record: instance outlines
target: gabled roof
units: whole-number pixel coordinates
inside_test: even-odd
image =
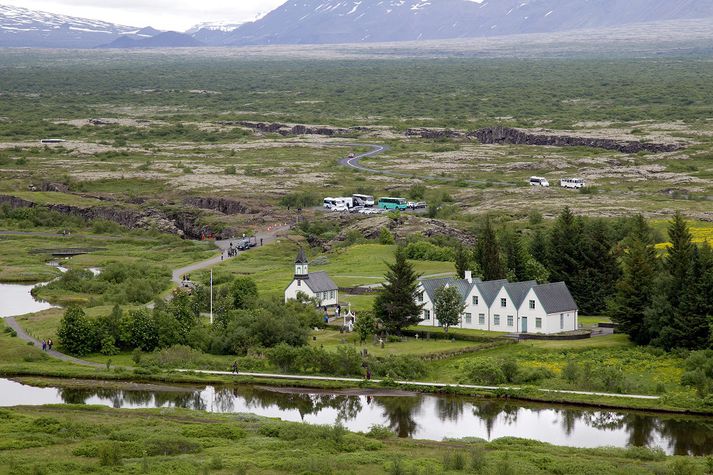
[[[326,272],[315,272],[309,274],[309,278],[302,281],[315,293],[335,290],[338,290],[338,286],[334,282],[328,275]]]
[[[295,260],[295,264],[308,264],[308,260],[305,253],[304,249],[300,246],[297,256]]]
[[[507,283],[503,286],[510,297],[513,304],[516,308],[519,308],[530,289],[537,285],[537,282],[533,280],[533,281],[518,282],[512,283]]]
[[[431,302],[435,300],[435,291],[446,285],[456,288],[465,302],[474,284],[471,283],[464,279],[459,279],[452,277],[446,277],[448,278],[429,279],[419,280]]]
[[[505,279],[497,280],[481,282],[477,282],[474,284],[477,288],[485,303],[489,307],[491,306],[502,286],[509,282]]]
[[[559,313],[569,311],[574,311],[579,309],[567,287],[563,281],[557,283],[553,283],[534,286],[533,290],[543,308],[547,314]]]

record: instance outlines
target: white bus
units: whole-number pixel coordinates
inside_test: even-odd
[[[583,179],[575,178],[566,178],[560,180],[560,186],[564,188],[577,189],[585,187],[585,182]]]
[[[534,176],[530,177],[529,182],[530,186],[534,186],[549,187],[549,183],[547,179],[543,177],[539,177]]]
[[[359,194],[355,194],[351,197],[353,198],[354,205],[358,206],[369,207],[374,207],[375,203],[374,197],[370,195]]]
[[[345,211],[349,209],[348,203],[345,198],[338,198],[328,197],[323,200],[323,208],[334,211]],[[351,201],[351,198],[348,199]]]

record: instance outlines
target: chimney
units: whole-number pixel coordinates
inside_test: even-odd
[[[472,284],[473,283],[472,272],[473,271],[467,270],[465,272],[465,279],[468,283]]]

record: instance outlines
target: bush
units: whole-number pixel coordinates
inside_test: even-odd
[[[443,466],[445,470],[461,471],[465,468],[466,464],[466,459],[463,453],[455,451],[451,451],[445,453],[443,457]]]
[[[468,381],[476,384],[493,385],[502,384],[506,382],[506,377],[502,370],[500,363],[490,358],[484,358],[480,359],[477,359],[467,364],[464,371],[464,376]]]
[[[146,453],[150,456],[162,456],[186,454],[199,452],[201,448],[199,444],[183,437],[162,437],[160,438],[151,439],[146,442]]]
[[[521,384],[538,382],[544,379],[549,379],[555,377],[555,373],[549,369],[544,367],[525,367],[520,370],[514,382]]]
[[[417,260],[438,261],[445,262],[452,261],[454,258],[452,248],[438,246],[427,241],[410,242],[405,249],[408,259]]]
[[[411,380],[421,378],[427,374],[427,367],[423,360],[417,357],[410,355],[390,355],[385,357],[369,358],[369,364],[370,368],[375,376]]]
[[[394,431],[388,427],[380,425],[371,425],[369,432],[366,433],[367,437],[369,437],[380,440],[384,440],[389,438],[393,438],[395,435]]]
[[[108,443],[99,447],[98,452],[99,457],[100,461],[100,466],[108,467],[113,466],[118,466],[122,463],[119,445],[115,443]]]

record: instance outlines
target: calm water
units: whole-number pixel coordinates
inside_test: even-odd
[[[366,431],[374,424],[387,426],[401,437],[437,440],[448,438],[476,437],[491,440],[503,437],[521,437],[560,445],[577,447],[634,446],[660,447],[670,454],[704,455],[713,453],[713,418],[702,418],[648,414],[622,411],[608,411],[523,404],[493,400],[410,394],[368,396],[315,393],[305,390],[284,391],[252,386],[185,388],[166,388],[162,390],[133,384],[126,390],[97,388],[97,382],[87,383],[86,389],[56,387],[44,388],[30,386],[0,378],[0,406],[53,404],[62,403],[103,405],[118,408],[180,407],[219,413],[247,413],[315,424],[333,424],[340,420],[349,430]]]
[[[32,289],[41,284],[30,285],[10,284],[0,284],[0,318],[23,315],[29,313],[39,312],[54,307],[47,302],[35,300],[31,293]]]

